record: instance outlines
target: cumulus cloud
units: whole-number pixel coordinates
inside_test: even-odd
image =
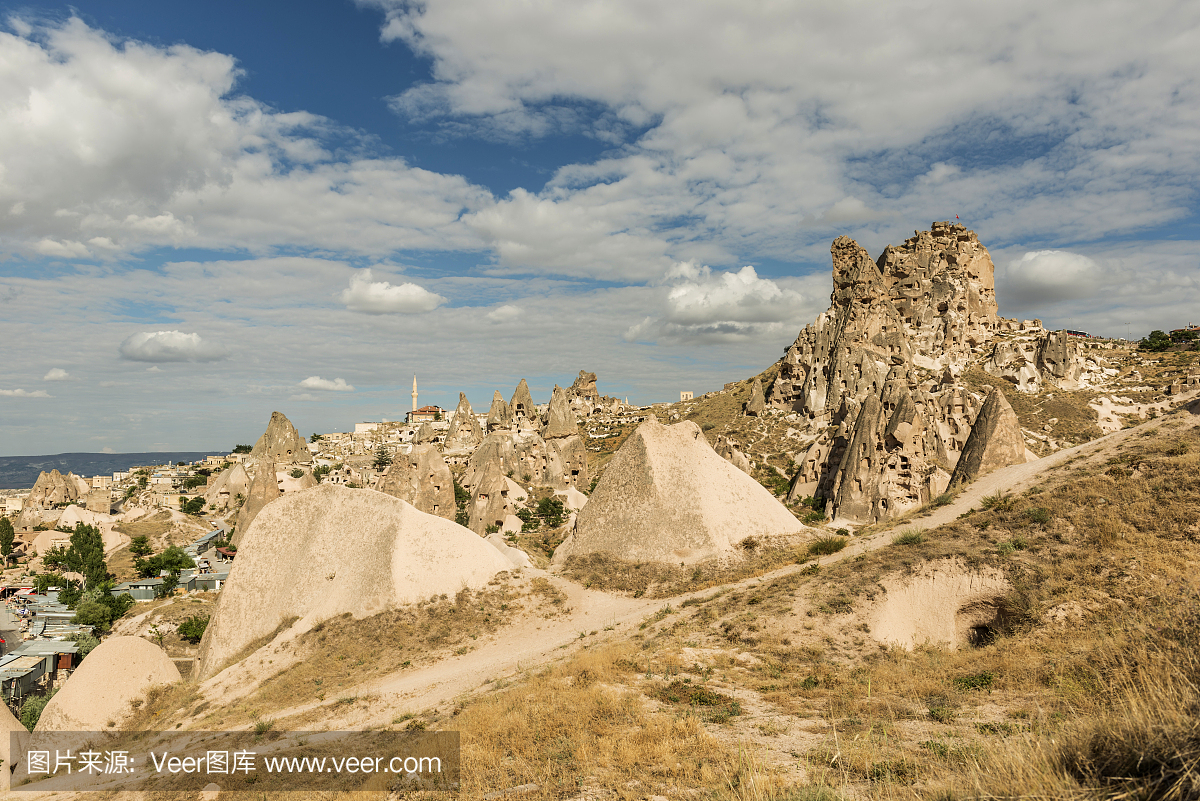
[[[299,386],[308,389],[313,389],[338,392],[354,392],[356,388],[349,384],[342,378],[337,378],[333,380],[324,379],[318,376],[310,376],[299,383]]]
[[[70,376],[68,372],[61,368],[52,368],[47,372],[43,378],[44,381],[63,381],[68,380]]]
[[[10,24],[13,32],[0,31],[0,103],[6,122],[0,129],[0,161],[5,179],[0,185],[0,230],[6,249],[58,259],[109,258],[155,246],[267,247],[304,245],[378,254],[401,248],[477,247],[477,242],[459,216],[490,201],[490,193],[462,178],[414,168],[402,159],[375,155],[371,141],[322,117],[304,112],[281,113],[236,91],[241,72],[233,56],[177,44],[165,47],[109,35],[75,18],[59,23]],[[339,155],[330,142],[353,145]]]
[[[198,333],[186,333],[177,331],[142,332],[134,334],[123,341],[119,347],[119,352],[123,359],[134,361],[162,363],[167,362],[210,362],[224,359],[228,355],[225,349],[215,343],[204,340]]]
[[[1021,307],[1089,297],[1095,293],[1102,274],[1100,266],[1092,259],[1086,256],[1068,251],[1050,250],[1028,251],[1022,256],[1009,262],[1004,273],[1000,288],[1006,302]]]
[[[395,313],[412,314],[432,311],[447,301],[445,297],[433,293],[414,283],[408,282],[396,285],[386,281],[374,281],[371,269],[364,269],[352,276],[348,287],[340,293],[339,298],[350,310],[370,314],[386,314]]]
[[[0,389],[0,396],[11,397],[44,398],[50,398],[51,396],[43,390],[39,390],[31,392],[19,388],[17,389]]]
[[[486,316],[489,320],[499,323],[512,321],[520,317],[522,311],[518,306],[506,304],[498,307],[489,312]]]
[[[653,341],[658,339],[737,342],[773,335],[787,336],[787,330],[805,325],[809,314],[825,301],[819,297],[791,286],[781,286],[777,281],[759,277],[754,267],[746,266],[735,272],[716,272],[705,266],[685,261],[673,267],[665,276],[666,290],[661,317],[647,317],[627,330],[624,336],[627,341]]]

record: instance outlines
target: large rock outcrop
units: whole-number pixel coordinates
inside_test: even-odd
[[[793,500],[808,495],[826,499],[829,517],[850,522],[875,522],[918,507],[945,491],[985,399],[958,379],[968,362],[977,358],[1016,383],[1036,387],[1044,371],[1040,354],[1045,343],[1044,330],[997,317],[993,265],[985,247],[962,225],[941,222],[894,247],[888,246],[876,262],[849,237],[840,237],[832,243],[833,285],[830,308],[803,330],[786,353],[768,399],[771,405],[804,415],[818,437],[802,459],[788,497]],[[1055,345],[1047,360],[1056,364],[1062,347]],[[998,334],[1010,345],[992,344]]]
[[[756,377],[752,384],[750,397],[745,406],[745,415],[759,417],[766,411],[767,406],[764,395],[761,379]]]
[[[0,792],[8,792],[11,788],[12,776],[14,771],[23,764],[30,734],[11,712],[7,705],[0,705],[0,761]]]
[[[578,376],[569,389],[568,393],[571,398],[578,398],[593,404],[600,403],[600,396],[597,387],[597,374],[581,370]]]
[[[104,639],[87,657],[45,707],[34,732],[97,732],[105,729],[111,721],[118,722],[130,712],[130,701],[141,696],[152,686],[181,681],[180,672],[164,651],[147,640],[131,636],[116,636]]]
[[[456,508],[452,474],[442,456],[433,445],[423,444],[414,446],[410,453],[396,455],[391,465],[384,474],[378,488],[380,491],[409,503],[422,512],[453,520],[456,514]]]
[[[463,486],[475,492],[489,464],[494,463],[501,474],[529,483],[561,489],[572,487],[587,487],[589,483],[586,447],[578,434],[545,441],[536,431],[495,431],[488,435],[469,460],[462,479]]]
[[[465,394],[460,392],[459,402],[450,424],[444,443],[444,448],[449,451],[464,452],[470,452],[483,440],[483,433]]]
[[[220,472],[212,482],[207,487],[204,494],[207,505],[211,505],[222,511],[231,508],[238,500],[239,495],[243,501],[248,496],[252,478],[242,463],[236,463],[231,467]]]
[[[1017,416],[1003,393],[997,388],[990,392],[975,420],[957,463],[951,480],[952,484],[968,482],[993,470],[1026,461],[1026,451],[1024,439]]]
[[[269,462],[259,462],[249,487],[245,502],[238,513],[236,528],[232,541],[233,545],[239,547],[252,523],[265,506],[281,496],[275,463]]]
[[[630,436],[613,457],[583,510],[579,512],[572,532],[555,552],[554,563],[561,563],[571,556],[604,551],[625,560],[690,563],[739,553],[736,545],[747,537],[763,538],[799,534],[806,529],[760,484],[720,456],[710,446],[697,425],[689,421],[666,427],[650,417]]]
[[[309,464],[312,460],[311,454],[304,439],[284,414],[276,411],[272,414],[266,430],[253,447],[250,456],[254,459],[282,464],[290,464],[294,463]]]
[[[200,679],[211,677],[253,642],[271,634],[292,618],[294,630],[305,630],[316,623],[348,612],[361,618],[401,604],[484,585],[497,573],[511,568],[511,563],[482,538],[442,518],[421,512],[409,504],[380,492],[324,484],[306,491],[288,494],[262,511],[245,538],[202,640],[197,671]]]
[[[578,434],[577,422],[569,402],[566,391],[555,385],[546,415],[546,423],[541,432],[542,437],[547,440],[571,436]]]

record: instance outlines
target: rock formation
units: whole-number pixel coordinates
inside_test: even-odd
[[[1068,342],[1050,344],[1041,326],[998,318],[991,258],[974,233],[961,226],[943,222],[905,241],[902,247],[887,247],[876,262],[849,237],[840,237],[832,243],[833,285],[830,308],[802,331],[785,355],[768,398],[770,405],[803,415],[818,438],[802,459],[788,497],[793,501],[808,494],[826,499],[829,517],[868,523],[894,516],[925,503],[945,491],[984,399],[957,379],[970,360],[987,358],[986,364],[1023,388],[1036,386],[1044,375],[1062,375],[1068,381],[1074,371],[1056,365],[1071,361]],[[992,343],[1001,334],[1006,344]]]
[[[593,404],[600,403],[600,397],[597,387],[597,374],[581,370],[578,376],[569,389],[568,393],[571,398],[578,398]]]
[[[206,505],[213,505],[219,510],[229,509],[237,500],[237,496],[242,496],[243,501],[248,495],[252,478],[242,463],[236,463],[231,467],[220,472],[214,481],[210,483],[205,492]]]
[[[546,440],[572,436],[578,433],[576,418],[570,407],[566,392],[556,384],[551,399],[546,415],[546,423],[541,432],[542,437]]]
[[[362,617],[443,593],[454,594],[464,587],[481,588],[498,572],[510,569],[511,563],[483,539],[443,518],[422,513],[409,504],[380,492],[323,484],[306,491],[288,494],[262,511],[240,546],[235,567],[219,598],[201,644],[197,673],[200,680],[210,678],[251,643],[269,635],[291,618],[293,631],[304,631],[319,622],[346,613]]]
[[[272,462],[266,461],[258,464],[248,490],[245,502],[238,513],[236,528],[232,541],[235,546],[239,547],[252,523],[266,505],[279,498],[281,494],[276,473],[276,465]]]
[[[182,680],[179,671],[164,651],[147,640],[132,636],[113,636],[105,639],[91,652],[44,708],[34,732],[100,732],[112,722],[120,722],[130,710],[128,702],[143,695],[151,686],[176,683]]]
[[[445,440],[444,446],[446,450],[468,452],[474,449],[483,440],[483,433],[474,414],[470,404],[464,393],[460,393],[459,402],[450,424]]]
[[[514,424],[520,427],[536,427],[536,411],[526,379],[521,379],[515,391],[509,404],[509,408]]]
[[[488,415],[486,423],[487,434],[497,430],[502,430],[510,428],[512,424],[512,417],[509,406],[504,400],[500,392],[496,389]]]
[[[747,402],[744,410],[746,415],[758,417],[764,413],[767,407],[763,391],[761,380],[756,377],[752,385],[750,398]]]
[[[955,468],[951,481],[952,485],[970,481],[993,470],[1026,461],[1026,451],[1024,439],[1017,416],[1002,392],[997,388],[991,391],[976,417]]]
[[[534,484],[561,489],[569,487],[587,487],[589,483],[586,447],[578,434],[547,440],[535,431],[497,431],[488,435],[469,460],[461,481],[463,486],[475,492],[490,462],[495,463],[501,474]]]
[[[469,519],[468,527],[477,534],[484,535],[490,527],[503,528],[510,518],[514,518],[517,510],[515,491],[521,489],[505,475],[497,461],[488,461],[484,466],[472,492],[472,498],[468,507]],[[517,531],[520,528],[518,520]]]
[[[752,470],[750,462],[748,458],[743,452],[738,449],[733,441],[722,435],[718,435],[717,442],[714,448],[717,454],[731,463],[740,470],[750,475]]]
[[[432,444],[413,445],[413,450],[408,454],[397,454],[389,468],[384,474],[378,488],[380,491],[409,503],[422,512],[453,520],[456,514],[456,506],[452,475],[442,456]]]
[[[801,533],[805,528],[763,486],[714,452],[695,423],[688,421],[665,427],[652,417],[640,425],[615,454],[584,508],[579,512],[573,530],[555,552],[554,563],[561,563],[571,556],[604,551],[625,560],[693,563],[717,556],[737,555],[737,544],[747,537],[763,538]]]
[[[299,463],[308,464],[312,462],[311,455],[305,441],[285,415],[279,412],[273,412],[266,430],[253,447],[250,456],[254,459],[283,464]]]
[[[59,504],[76,502],[90,491],[90,485],[81,478],[70,473],[64,476],[56,468],[50,471],[41,473],[25,502],[26,506],[35,506],[40,509],[47,509]]]
[[[431,423],[425,420],[415,433],[412,441],[414,445],[432,443],[436,441],[436,432]]]
[[[0,707],[0,761],[0,792],[7,793],[11,788],[11,782],[13,773],[23,762],[28,745],[29,733],[11,712],[6,704]]]

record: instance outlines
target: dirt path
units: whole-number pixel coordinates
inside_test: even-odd
[[[423,667],[391,675],[352,688],[358,696],[371,696],[370,704],[331,709],[328,702],[309,701],[272,713],[276,720],[304,716],[322,710],[321,727],[351,729],[387,726],[396,715],[440,708],[490,682],[512,677],[570,654],[577,645],[596,642],[607,635],[623,637],[643,619],[670,602],[674,606],[691,595],[711,594],[712,588],[668,599],[637,599],[588,590],[545,570],[525,569],[525,578],[544,577],[567,595],[569,611],[550,618],[530,617],[481,641],[475,650]],[[842,552],[819,559],[822,564],[829,564],[889,545],[894,529],[913,526],[929,529],[953,521],[962,514],[981,505],[982,497],[1003,492],[1016,493],[1034,485],[1052,470],[1079,456],[1106,456],[1127,440],[1177,418],[1192,426],[1200,425],[1200,405],[1196,409],[1191,415],[1182,412],[1182,418],[1168,415],[1028,463],[993,471],[965,488],[951,504],[924,515],[900,520],[883,530],[853,540]],[[245,683],[245,677],[266,668],[268,656],[277,659],[270,673],[280,670],[279,657],[287,645],[283,637],[236,666],[203,683],[201,693],[225,702],[253,691],[258,682]],[[794,573],[801,565],[788,565],[765,574],[721,586],[733,590]]]

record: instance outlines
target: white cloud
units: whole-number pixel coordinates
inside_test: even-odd
[[[661,317],[646,317],[625,331],[625,341],[656,341],[661,338],[669,341],[732,342],[760,339],[770,336],[786,337],[789,330],[801,328],[825,304],[825,299],[815,292],[801,291],[797,279],[789,279],[789,286],[781,286],[778,281],[759,277],[754,267],[746,266],[735,272],[714,272],[708,267],[685,261],[675,266],[666,275],[667,288]],[[828,280],[814,277],[807,282],[813,287],[826,285]]]
[[[173,331],[142,332],[131,335],[120,344],[119,351],[122,358],[133,361],[164,363],[165,362],[207,362],[216,361],[226,358],[227,352],[219,345],[206,341],[198,333],[184,333],[173,329]]]
[[[70,375],[67,371],[61,368],[51,368],[45,375],[43,378],[44,381],[64,381],[69,379]]]
[[[412,314],[432,311],[446,302],[446,298],[431,292],[416,284],[408,282],[393,286],[389,281],[373,281],[372,271],[365,268],[352,276],[348,287],[340,293],[339,298],[350,310],[371,314],[386,314],[395,313]]]
[[[495,308],[485,316],[490,320],[498,323],[511,321],[521,317],[522,311],[518,306],[506,304]]]
[[[327,391],[344,392],[352,392],[356,389],[342,378],[337,378],[333,380],[324,379],[318,376],[310,376],[299,383],[299,386],[308,389],[314,389]]]
[[[0,234],[10,250],[62,259],[115,257],[154,246],[270,247],[279,245],[336,248],[355,252],[384,253],[400,248],[478,247],[478,242],[458,217],[490,201],[490,193],[459,177],[412,168],[401,158],[373,156],[372,142],[319,116],[303,112],[280,113],[236,91],[242,73],[233,57],[180,44],[164,47],[110,36],[74,18],[58,24],[27,23],[0,34],[0,105],[6,122],[0,129],[0,210]],[[325,144],[351,145],[340,154]]]
[[[46,398],[52,397],[43,390],[39,390],[32,392],[27,391],[23,389],[0,389],[0,396],[11,397]]]
[[[157,365],[153,365],[147,369],[146,367],[146,372],[157,373],[162,372],[161,368]]]
[[[1021,307],[1089,297],[1095,293],[1101,274],[1100,266],[1090,257],[1068,251],[1043,250],[1027,252],[1019,258],[1009,262],[999,284],[1006,303]]]
[[[107,454],[111,454],[115,453],[115,449],[110,446],[106,446],[100,450],[101,452]]]

